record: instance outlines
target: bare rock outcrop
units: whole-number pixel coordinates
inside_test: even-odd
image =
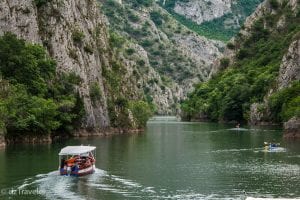
[[[82,128],[104,128],[110,126],[110,121],[108,115],[106,95],[108,95],[104,87],[102,72],[102,68],[109,65],[110,56],[107,34],[104,19],[99,10],[98,3],[94,0],[80,1],[82,0],[69,0],[61,1],[59,0],[47,1],[42,5],[36,3],[39,1],[25,0],[12,0],[8,1],[4,0],[0,2],[0,34],[7,32],[11,32],[28,41],[41,44],[47,49],[49,53],[57,62],[57,70],[65,72],[73,72],[80,77],[82,81],[78,89],[79,93],[83,100],[86,112],[86,116],[82,124]],[[90,88],[92,84],[98,84],[102,94],[101,99],[98,103],[92,103],[90,95]]]
[[[250,112],[251,114],[249,119],[249,123],[253,125],[258,125],[258,124],[260,125],[264,120],[263,121],[264,115],[264,114],[261,110],[261,108],[264,108],[265,106],[262,102],[262,104],[257,103],[253,103],[250,107]]]
[[[250,31],[252,28],[256,20],[260,18],[269,14],[274,14],[277,12],[276,9],[273,8],[270,2],[270,0],[264,0],[249,17],[246,18],[244,25],[244,29],[239,32],[244,35],[249,35]],[[297,3],[297,0],[288,0],[287,3],[287,4],[291,6],[293,12],[297,15],[296,10],[299,5],[299,3]],[[277,28],[281,28],[279,27],[285,23],[285,22],[284,18],[280,18],[277,24]],[[278,4],[283,4],[284,2],[284,0],[277,0]]]
[[[0,132],[0,149],[3,148],[5,148],[6,144],[4,135]],[[0,129],[0,131],[1,131],[1,130]]]
[[[251,105],[250,116],[249,122],[252,124],[260,124],[271,123],[269,119],[268,104],[269,98],[272,94],[290,86],[292,82],[296,80],[300,80],[300,40],[296,37],[294,41],[290,44],[288,50],[282,58],[278,76],[277,79],[277,83],[266,95],[263,102],[259,103],[255,103]],[[277,9],[273,8],[269,0],[265,0],[264,2],[260,4],[254,13],[246,19],[245,27],[240,33],[247,37],[251,34],[251,30],[256,20],[257,20],[269,14],[277,14]],[[286,20],[286,16],[282,15],[277,22],[276,29],[280,29],[285,26]],[[300,4],[293,0],[289,0],[287,3],[291,8],[292,12],[295,14],[296,9]],[[283,3],[283,1],[278,1],[279,5]]]
[[[125,38],[129,38],[128,43],[124,48],[125,52],[119,52],[124,54],[124,60],[129,69],[133,69],[134,73],[138,72],[136,79],[137,84],[153,102],[155,104],[157,114],[165,115],[176,114],[180,111],[180,101],[184,100],[187,96],[194,88],[194,84],[208,80],[211,75],[213,70],[212,66],[215,60],[222,55],[225,44],[220,41],[214,41],[198,35],[181,24],[175,19],[164,9],[155,3],[146,8],[142,6],[138,8],[129,3],[124,1],[122,5],[116,4],[112,6],[103,1],[103,11],[107,16],[107,22],[112,31]],[[126,17],[123,13],[129,13],[133,16],[135,16],[135,20]],[[126,48],[132,50],[131,55],[126,54]]]
[[[284,137],[287,138],[298,138],[299,140],[300,136],[300,119],[295,117],[289,120],[289,121],[284,123]]]
[[[300,40],[295,40],[289,47],[287,54],[283,57],[281,66],[280,67],[278,79],[278,90],[288,87],[292,81],[296,80],[300,80]]]
[[[184,16],[189,19],[190,19],[198,24],[218,18],[230,12],[231,12],[231,8],[232,0],[212,0],[208,1],[190,0],[192,1],[185,2],[177,1],[174,8],[174,11],[179,14]]]

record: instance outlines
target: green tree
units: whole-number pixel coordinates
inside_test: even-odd
[[[153,113],[149,104],[146,102],[139,100],[141,101],[130,101],[129,104],[129,109],[131,110],[135,120],[136,120],[138,128],[142,128],[145,127],[148,120],[153,114]]]
[[[47,57],[45,50],[41,46],[29,44],[26,44],[24,40],[19,40],[16,36],[9,33],[7,33],[2,37],[0,39],[0,71],[4,79],[8,79],[13,83],[17,83],[24,84],[29,92],[34,95],[44,95],[47,90],[47,84],[46,79],[50,80],[54,76],[55,68],[55,62]]]
[[[14,34],[6,33],[0,39],[0,74],[2,74],[2,78],[0,78],[0,127],[7,129],[7,137],[12,137],[26,135],[53,134],[60,131],[61,133],[65,134],[77,126],[78,122],[84,114],[83,103],[79,96],[75,91],[75,85],[80,84],[81,79],[73,73],[69,74],[61,73],[56,73],[56,65],[54,61],[48,57],[45,51],[41,46],[31,44],[19,39]]]

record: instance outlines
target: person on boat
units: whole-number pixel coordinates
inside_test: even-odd
[[[61,160],[60,168],[63,169],[65,167],[66,163],[65,159],[63,157]]]
[[[95,159],[93,155],[91,154],[93,153],[89,153],[88,159],[93,163],[95,162]]]
[[[270,149],[274,148],[279,147],[280,144],[278,143],[273,142],[267,143],[269,142],[264,142],[264,148],[266,149]]]
[[[270,147],[272,148],[277,147],[280,145],[275,143],[270,143]]]
[[[275,141],[274,139],[272,143],[270,143],[270,147],[272,148],[279,147],[279,143],[275,143]]]
[[[72,156],[71,158],[66,161],[68,166],[72,166],[76,163],[74,162],[80,157],[78,156]]]

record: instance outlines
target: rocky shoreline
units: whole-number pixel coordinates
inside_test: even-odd
[[[110,136],[116,135],[129,134],[139,133],[145,130],[143,129],[126,129],[111,128],[107,128],[109,129],[105,129],[95,130],[89,131],[85,129],[81,129],[74,132],[71,137],[86,137],[99,136],[101,137]]]
[[[1,134],[0,135],[0,149],[3,148],[5,148],[6,144],[4,136]]]
[[[284,138],[291,139],[300,139],[300,119],[295,117],[291,119],[288,122],[284,123]]]
[[[294,117],[287,122],[283,123],[283,138],[286,139],[300,139],[300,119],[295,117]],[[282,126],[282,125],[278,123],[259,121],[261,122],[253,123],[249,122],[248,125],[253,126],[274,126],[278,127]],[[186,121],[195,122],[211,122],[210,120],[205,118],[201,119],[200,118],[196,119],[195,118]],[[234,121],[227,122],[221,121],[220,121],[217,123],[224,124],[233,124],[233,125],[238,123],[240,122]]]
[[[104,137],[116,135],[130,134],[134,134],[143,132],[145,130],[143,129],[127,129],[127,130],[115,128],[106,128],[108,129],[96,130],[91,130],[81,129],[76,131],[70,135],[62,136],[53,136],[52,138],[50,134],[45,135],[33,136],[26,136],[10,138],[5,138],[4,136],[0,135],[0,148],[5,148],[6,145],[13,144],[50,144],[58,140],[63,139],[73,138],[94,137]]]

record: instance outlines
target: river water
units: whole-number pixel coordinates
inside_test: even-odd
[[[235,129],[231,126],[212,123],[192,123],[178,122],[173,118],[158,117],[148,122],[147,128],[144,133],[137,134],[106,137],[73,139],[49,145],[24,145],[8,146],[6,150],[0,150],[0,199],[103,199],[108,200],[117,199],[242,199],[246,196],[257,197],[277,197],[293,198],[300,197],[300,142],[284,141],[282,137],[282,130],[271,127],[249,127],[245,126],[240,129]],[[80,144],[97,146],[97,169],[94,174],[79,178],[59,176],[57,171],[58,165],[58,153],[63,146],[70,145],[80,145]],[[273,141],[281,144],[280,148],[274,151],[263,151],[263,141]]]

